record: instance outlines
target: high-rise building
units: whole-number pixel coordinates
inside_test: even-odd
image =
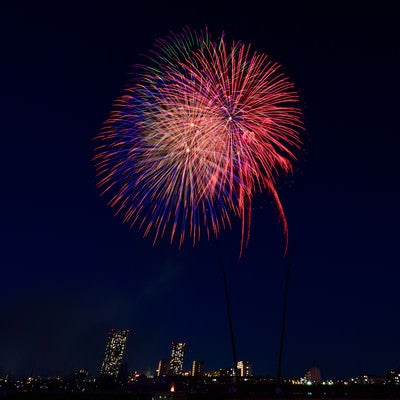
[[[306,381],[309,382],[317,384],[321,383],[321,376],[320,369],[317,367],[311,367],[307,372],[305,378]]]
[[[159,361],[157,372],[157,376],[165,376],[169,374],[170,364],[170,360],[168,359],[163,359]]]
[[[202,360],[194,360],[192,364],[192,368],[191,375],[194,376],[200,376],[204,375],[204,361]]]
[[[109,334],[106,346],[105,355],[101,367],[100,371],[102,375],[112,376],[117,378],[119,374],[126,345],[127,337],[129,333],[129,330],[123,330],[119,331],[112,329]]]
[[[170,364],[169,370],[170,375],[182,375],[183,371],[184,354],[185,350],[186,343],[184,342],[172,342],[172,346]]]
[[[252,366],[251,362],[247,361],[238,361],[237,363],[237,367],[239,375],[242,377],[251,377],[252,375]]]

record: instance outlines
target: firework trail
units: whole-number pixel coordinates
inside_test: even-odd
[[[295,156],[293,151],[301,145],[299,137],[302,127],[298,96],[292,84],[284,74],[280,65],[269,60],[269,56],[252,51],[251,47],[240,42],[227,43],[222,35],[218,41],[213,41],[207,31],[195,33],[186,28],[181,34],[172,34],[163,40],[158,40],[145,65],[135,67],[133,78],[126,87],[121,97],[116,100],[110,116],[95,139],[96,146],[94,158],[101,194],[108,196],[110,206],[131,226],[137,226],[144,232],[144,236],[153,235],[154,244],[160,237],[168,236],[171,242],[177,239],[180,247],[188,236],[194,245],[203,234],[217,237],[221,230],[230,228],[232,215],[240,218],[242,227],[241,250],[249,241],[252,200],[254,193],[267,190],[274,199],[287,237],[287,225],[283,209],[275,187],[276,178],[280,172],[290,173]]]

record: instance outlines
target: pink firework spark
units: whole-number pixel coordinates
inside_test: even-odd
[[[251,50],[249,45],[233,42],[228,46],[223,36],[217,41],[211,40],[207,32],[197,34],[186,30],[181,34],[171,35],[165,40],[159,40],[147,66],[140,67],[134,80],[116,102],[113,111],[96,140],[95,162],[99,179],[98,185],[104,194],[110,193],[110,205],[132,226],[140,226],[146,236],[153,233],[155,242],[167,233],[171,242],[177,237],[180,247],[188,235],[194,244],[200,239],[202,230],[209,236],[218,236],[221,230],[231,226],[231,215],[240,217],[242,227],[241,251],[249,241],[252,200],[255,193],[267,190],[275,200],[286,238],[288,234],[286,219],[275,185],[279,172],[290,173],[295,156],[293,151],[301,146],[299,135],[302,130],[301,114],[297,93],[278,63],[270,61],[268,56]]]

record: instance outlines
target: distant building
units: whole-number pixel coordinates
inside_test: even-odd
[[[385,378],[375,375],[365,374],[363,375],[361,375],[355,378],[352,378],[351,381],[356,384],[364,384],[368,385],[375,384],[384,384],[385,382]]]
[[[252,375],[252,366],[251,362],[247,361],[238,361],[237,363],[237,367],[239,374],[239,376],[244,377],[251,377]]]
[[[85,369],[81,369],[79,370],[74,372],[73,375],[75,379],[86,380],[89,378],[89,374],[87,370]]]
[[[101,367],[100,371],[102,375],[107,376],[111,376],[117,378],[119,374],[122,361],[126,346],[126,343],[129,332],[128,330],[123,330],[119,331],[112,329],[109,334],[106,346],[105,355]]]
[[[209,371],[205,372],[205,376],[211,378],[215,378],[220,377],[220,372],[219,370],[215,370],[213,371]]]
[[[203,376],[204,374],[204,361],[202,360],[194,360],[192,364],[192,368],[191,375],[194,376]]]
[[[185,349],[186,343],[184,342],[173,342],[172,345],[171,356],[169,370],[169,374],[172,375],[182,375],[183,373],[183,366]]]
[[[169,374],[170,366],[170,360],[168,359],[163,359],[159,361],[158,366],[157,372],[157,376],[165,376]]]
[[[320,369],[317,367],[311,367],[307,372],[305,378],[306,382],[310,382],[316,384],[322,383],[321,382],[321,376]]]
[[[219,371],[219,376],[222,377],[234,377],[235,375],[235,369],[233,368],[220,368]]]
[[[400,385],[400,370],[391,370],[388,375],[387,378],[387,382],[391,384],[398,385]]]

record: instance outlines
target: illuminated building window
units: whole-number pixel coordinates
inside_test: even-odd
[[[182,375],[183,371],[183,366],[185,349],[186,343],[182,342],[173,342],[172,345],[171,356],[169,370],[170,375]]]
[[[127,330],[117,331],[112,329],[109,334],[106,347],[105,354],[101,367],[101,374],[111,376],[117,378],[119,373],[122,362],[123,356],[125,351],[127,338],[129,331]]]

